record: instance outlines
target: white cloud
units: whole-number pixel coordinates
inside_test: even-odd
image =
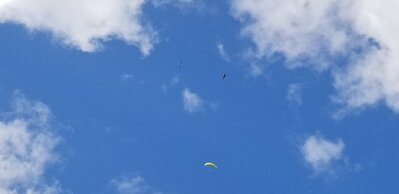
[[[0,122],[0,193],[10,194],[17,193],[28,193],[32,194],[39,193],[52,194],[61,192],[58,185],[49,185],[44,182],[43,178],[46,168],[51,164],[57,160],[57,155],[53,150],[58,143],[58,139],[51,131],[50,121],[51,117],[51,112],[47,106],[40,102],[29,101],[21,94],[17,92],[14,97],[13,112],[3,113]]]
[[[287,100],[292,103],[296,105],[301,105],[302,103],[302,94],[301,96],[302,88],[302,84],[300,83],[293,83],[295,84],[290,84],[288,87],[287,96]]]
[[[399,2],[392,0],[382,2],[374,0],[368,0],[364,1],[356,1],[351,8],[351,18],[353,18],[353,27],[356,31],[374,39],[378,42],[379,46],[369,50],[367,53],[354,60],[352,65],[343,71],[335,74],[336,81],[335,86],[340,92],[338,96],[349,108],[357,108],[374,104],[378,102],[384,102],[395,111],[399,113],[399,45],[395,43],[399,42],[399,25],[397,21],[397,11],[399,8]]]
[[[173,77],[170,83],[171,86],[174,86],[179,83],[180,79],[178,75],[177,75],[173,76]]]
[[[75,47],[83,51],[92,52],[101,48],[102,42],[114,39],[122,40],[128,44],[137,46],[144,55],[148,55],[156,41],[156,36],[154,31],[147,24],[142,21],[142,8],[147,0],[50,0],[1,0],[0,7],[0,23],[13,23],[22,25],[31,31],[37,31],[48,32],[56,39],[67,45]]]
[[[162,84],[161,87],[162,91],[165,93],[167,93],[168,90],[168,86],[166,84]]]
[[[151,3],[156,7],[167,6],[171,5],[177,7],[181,9],[201,7],[203,2],[201,1],[203,0],[150,0]]]
[[[121,81],[125,82],[129,80],[134,78],[134,75],[126,73],[121,76]]]
[[[187,88],[183,90],[182,95],[184,107],[185,110],[192,113],[193,112],[197,112],[203,110],[204,101],[196,94],[192,92],[188,89]]]
[[[165,83],[161,85],[161,88],[164,93],[166,93],[170,87],[173,87],[177,85],[180,81],[180,77],[178,75],[174,75],[170,81],[169,83]]]
[[[342,159],[345,146],[344,142],[340,139],[334,142],[319,136],[320,135],[313,135],[308,137],[300,148],[301,152],[306,163],[310,165],[315,172],[318,173],[330,172],[331,168],[332,168],[334,163]]]
[[[263,57],[278,52],[283,52],[289,61],[297,60],[298,58],[307,57],[315,58],[322,54],[323,50],[333,54],[342,50],[346,45],[346,35],[335,23],[340,18],[331,17],[336,0],[276,0],[233,0],[232,6],[234,16],[247,24],[242,33],[250,37],[257,46],[257,57]]]
[[[138,176],[137,176],[133,178],[122,177],[124,178],[114,179],[111,182],[111,183],[115,189],[119,194],[163,194],[160,192],[156,191],[150,187],[142,177]]]
[[[397,22],[399,2],[395,0],[380,1],[376,0],[249,0],[232,0],[232,14],[245,25],[242,33],[246,36],[250,37],[256,46],[254,56],[260,59],[267,58],[276,53],[282,53],[286,58],[289,67],[309,67],[319,70],[333,69],[334,85],[337,91],[335,99],[350,109],[356,109],[382,102],[395,111],[399,113],[399,53],[399,23]],[[349,59],[344,68],[334,64],[333,59],[338,57]]]
[[[152,0],[151,2],[156,6],[160,6],[162,5],[174,3],[177,4],[175,3],[180,4],[191,4],[195,2],[197,0]]]
[[[257,77],[263,75],[264,75],[264,67],[258,64],[254,63],[252,63],[249,67],[249,72],[252,77]]]
[[[224,45],[221,43],[217,43],[216,47],[217,47],[218,52],[222,59],[228,62],[230,61],[230,57],[229,56],[226,52],[224,48]]]

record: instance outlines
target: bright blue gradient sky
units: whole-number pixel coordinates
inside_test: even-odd
[[[154,194],[208,194],[321,193],[325,194],[348,193],[396,193],[399,189],[397,182],[399,178],[398,131],[399,121],[395,104],[384,100],[398,97],[383,92],[378,100],[363,103],[362,97],[369,93],[348,93],[361,96],[355,99],[339,96],[347,90],[337,87],[337,73],[355,65],[348,58],[366,58],[373,45],[368,43],[355,47],[340,47],[342,53],[328,53],[333,49],[320,42],[320,48],[305,38],[324,33],[323,28],[306,34],[303,44],[310,48],[300,48],[300,56],[292,56],[288,48],[276,46],[263,50],[256,50],[263,42],[258,39],[266,37],[265,45],[277,45],[275,37],[250,35],[244,32],[245,26],[260,25],[263,15],[247,13],[240,15],[237,2],[252,4],[253,0],[229,1],[167,1],[158,7],[147,2],[141,7],[142,17],[157,34],[157,42],[146,57],[136,46],[127,44],[124,40],[109,38],[99,50],[85,52],[76,45],[65,45],[51,31],[33,27],[27,31],[24,21],[0,15],[0,65],[0,110],[4,115],[14,111],[16,116],[2,118],[3,125],[22,118],[12,105],[17,92],[27,101],[44,103],[51,111],[51,133],[58,137],[57,146],[47,151],[58,160],[43,165],[43,174],[35,175],[36,183],[29,183],[8,177],[0,179],[0,189],[9,192],[26,193],[27,188],[33,187],[39,190],[45,185],[57,185],[56,193],[97,194],[107,193]],[[385,39],[365,30],[368,41],[372,39],[394,55],[397,51]],[[304,34],[293,30],[293,35],[282,35],[281,39],[294,42]],[[202,166],[205,161],[214,161],[219,169],[209,169]],[[278,34],[288,30],[266,24]],[[222,44],[228,59],[224,59],[217,48]],[[360,37],[348,35],[349,43],[358,41]],[[329,64],[327,68],[314,67],[322,61]],[[28,129],[28,133],[45,133],[36,128]],[[314,55],[308,54],[314,47],[322,50]],[[184,99],[184,91],[188,92],[194,100]],[[358,91],[369,91],[367,83]],[[221,80],[222,73],[227,73],[227,79]],[[0,126],[2,133],[11,129]],[[275,22],[291,22],[284,19]],[[0,167],[6,163],[0,159]],[[264,5],[273,0],[264,0]],[[341,54],[349,50],[352,54]]]

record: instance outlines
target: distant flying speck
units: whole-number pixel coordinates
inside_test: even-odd
[[[227,73],[224,73],[222,76],[222,80],[223,80],[227,77]]]

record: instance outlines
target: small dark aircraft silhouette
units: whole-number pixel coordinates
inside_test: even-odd
[[[223,80],[227,77],[227,73],[225,73],[223,74],[221,79]]]

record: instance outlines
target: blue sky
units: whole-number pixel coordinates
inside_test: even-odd
[[[224,1],[188,0],[117,0],[111,3],[105,0],[58,1],[40,0],[0,0],[0,65],[0,168],[4,172],[0,176],[0,193],[11,194],[15,193],[138,194],[188,194],[339,193],[395,193],[399,188],[397,184],[399,156],[397,150],[399,99],[399,53],[396,16],[396,1],[359,0],[343,1],[331,0],[317,1],[238,0]],[[210,169],[202,166],[207,160],[218,164],[219,169]],[[220,79],[225,72],[228,77]]]

